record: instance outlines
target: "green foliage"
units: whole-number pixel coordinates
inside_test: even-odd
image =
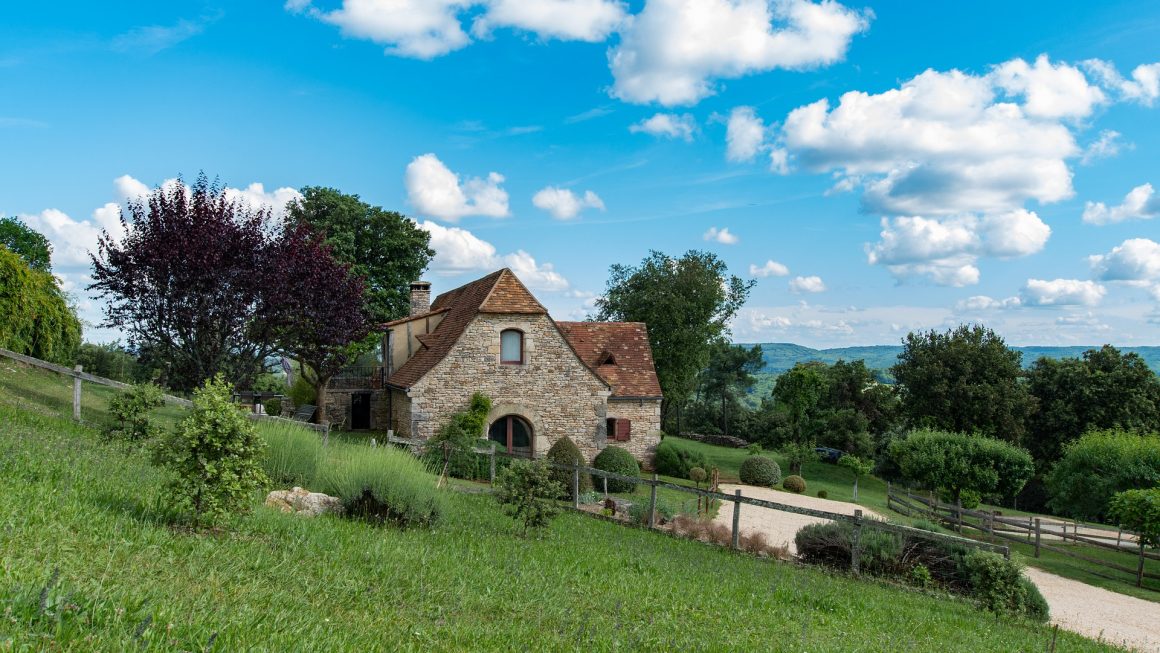
[[[0,247],[0,348],[71,367],[81,343],[81,325],[73,309],[66,300],[55,279],[50,273],[30,268],[22,258],[5,247]]]
[[[1142,542],[1146,545],[1154,547],[1160,546],[1160,486],[1151,489],[1129,490],[1115,494],[1109,504],[1109,517],[1116,523],[1127,529],[1139,534]]]
[[[759,443],[751,443],[746,449],[749,455],[758,455],[762,453],[763,449],[762,445]]]
[[[522,525],[522,535],[526,537],[530,530],[545,528],[559,511],[553,500],[562,494],[563,488],[551,478],[548,467],[543,460],[516,460],[496,476],[496,497],[506,512]]]
[[[349,516],[379,524],[391,524],[399,526],[428,526],[437,522],[446,509],[446,497],[436,488],[436,479],[419,460],[406,451],[389,447],[372,447],[361,445],[346,448],[325,457],[320,471],[321,491],[341,499]]]
[[[674,258],[657,251],[651,251],[638,267],[616,264],[611,267],[606,289],[597,302],[597,320],[643,322],[647,324],[657,374],[665,399],[665,407],[684,404],[695,390],[698,374],[708,366],[712,347],[727,335],[729,322],[745,302],[754,283],[729,275],[726,264],[713,253],[690,251],[680,258]]]
[[[1043,623],[1048,619],[1048,608],[1046,602],[1032,583],[1022,575],[1021,568],[1015,563],[996,553],[977,550],[969,553],[962,560],[962,569],[970,581],[972,595],[982,607],[997,614],[1021,615]]]
[[[282,399],[275,397],[263,402],[263,407],[265,414],[273,416],[280,416],[282,412]]]
[[[697,400],[722,407],[719,413],[721,433],[726,434],[737,432],[737,427],[744,424],[744,420],[732,419],[733,427],[731,431],[731,415],[737,416],[743,410],[738,398],[754,385],[756,378],[754,374],[761,369],[763,362],[760,346],[747,347],[717,340],[712,346],[707,367],[698,375]]]
[[[75,359],[76,363],[82,365],[84,371],[94,375],[126,383],[147,381],[151,379],[151,371],[140,364],[135,356],[127,350],[119,342],[115,341],[103,344],[85,343],[81,344]]]
[[[689,473],[692,468],[699,467],[703,469],[708,466],[707,462],[703,454],[697,451],[683,447],[670,440],[662,440],[655,451],[653,464],[655,471],[659,474],[680,478],[690,478]]]
[[[1065,446],[1063,457],[1045,478],[1050,496],[1049,505],[1056,513],[1083,519],[1101,520],[1107,513],[1110,500],[1116,493],[1128,490],[1150,488],[1160,484],[1160,434],[1139,435],[1121,431],[1098,431],[1087,434]]]
[[[667,500],[658,496],[655,508],[655,520],[658,525],[662,525],[672,520],[681,511]],[[629,517],[632,522],[643,525],[647,524],[649,519],[649,502],[644,500],[633,502],[628,511]]]
[[[296,408],[306,405],[317,405],[317,391],[313,384],[308,381],[303,374],[297,374],[294,379],[293,383],[287,392],[288,397]]]
[[[783,489],[795,493],[800,494],[805,492],[807,488],[806,482],[804,478],[798,475],[791,475],[786,477],[782,483]]]
[[[115,396],[109,403],[109,415],[112,419],[105,431],[107,439],[130,442],[141,442],[149,440],[159,434],[159,428],[151,422],[149,412],[164,404],[162,388],[150,383],[134,385]]]
[[[838,465],[850,470],[856,478],[862,477],[871,473],[875,466],[874,460],[867,460],[863,461],[856,456],[849,454],[844,454],[838,461]]]
[[[817,495],[817,497],[822,499],[826,499],[828,498],[828,494],[827,490],[823,489],[822,490],[818,490]]]
[[[1038,359],[1027,373],[1027,384],[1037,403],[1037,409],[1031,418],[1025,443],[1043,470],[1061,457],[1065,445],[1091,430],[1112,429],[1145,432],[1160,432],[1160,379],[1138,353],[1124,353],[1108,344],[1100,348],[1084,352],[1082,358]]]
[[[640,467],[637,461],[630,452],[619,446],[609,445],[596,456],[593,462],[593,467],[600,470],[626,476],[634,477],[639,475]],[[636,487],[635,482],[618,479],[608,478],[607,483],[608,491],[612,493],[632,493]],[[602,483],[603,479],[593,479],[598,485]]]
[[[0,245],[19,256],[31,269],[46,273],[51,271],[51,258],[52,248],[51,244],[45,236],[27,226],[18,218],[0,216]]]
[[[698,486],[708,478],[708,474],[704,468],[698,466],[690,469],[688,478],[694,482]]]
[[[580,450],[569,437],[565,436],[553,443],[545,456],[548,462],[560,465],[571,466],[576,465],[585,466],[586,462]],[[549,467],[549,474],[551,479],[564,489],[559,498],[571,500],[573,487],[574,475],[571,470],[554,467]],[[586,473],[581,473],[578,480],[579,490],[581,495],[592,490],[592,483],[590,475]]]
[[[257,432],[266,445],[261,460],[262,467],[272,486],[282,488],[303,487],[309,489],[315,488],[324,452],[319,434],[295,424],[283,422],[260,421],[256,423]]]
[[[742,483],[762,487],[773,487],[781,481],[781,470],[777,462],[770,458],[763,456],[758,455],[745,458],[741,464],[739,471],[739,477]]]
[[[492,444],[481,440],[491,408],[491,400],[481,393],[473,393],[466,409],[452,414],[448,420],[428,442],[425,457],[428,467],[441,470],[446,466],[448,475],[458,478],[474,479],[489,473],[483,466],[488,464],[482,456],[472,451],[475,447]]]
[[[908,437],[891,443],[889,453],[905,479],[920,487],[948,491],[952,501],[960,500],[964,491],[970,490],[983,495],[996,494],[1009,498],[1019,491],[1034,472],[1033,460],[1028,452],[1006,442],[991,438],[928,430],[911,432]]]
[[[991,330],[981,326],[962,325],[944,333],[933,331],[908,334],[899,361],[892,369],[901,393],[903,412],[912,425],[963,433],[978,433],[1012,442],[1019,442],[1024,432],[1026,420],[1032,409],[1033,401],[1021,379],[1021,354],[1007,346],[1001,337]]]
[[[156,451],[157,460],[174,474],[169,486],[170,498],[176,510],[190,512],[193,524],[213,523],[231,513],[240,512],[247,508],[253,492],[267,482],[260,464],[265,444],[259,437],[253,424],[231,400],[231,387],[219,373],[195,391],[192,411],[173,433],[159,442]]]
[[[818,460],[818,455],[813,444],[808,442],[803,443],[791,442],[782,448],[781,453],[785,457],[791,472],[796,473],[800,473],[802,465],[807,462]]]

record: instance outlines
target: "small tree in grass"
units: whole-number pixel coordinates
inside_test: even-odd
[[[260,462],[265,445],[254,426],[230,399],[231,391],[222,375],[218,374],[195,392],[191,414],[179,424],[177,429],[159,443],[156,451],[157,461],[175,473],[168,490],[177,509],[190,512],[195,525],[217,521],[229,513],[243,511],[250,495],[267,481]]]
[[[1118,493],[1111,500],[1109,506],[1109,517],[1124,528],[1138,533],[1144,545],[1155,547],[1160,546],[1160,487],[1143,490],[1130,490]]]
[[[506,513],[522,524],[523,528],[522,534],[525,538],[530,530],[545,528],[559,511],[551,499],[563,495],[563,487],[551,478],[550,470],[543,460],[530,461],[524,460],[517,460],[498,473],[496,481],[498,501],[502,504]]]
[[[163,393],[159,387],[151,383],[133,385],[109,401],[109,412],[113,420],[105,430],[106,439],[132,442],[142,442],[153,438],[159,430],[149,419],[150,411],[163,405]]]
[[[854,455],[845,454],[839,460],[837,464],[850,470],[854,474],[853,497],[854,502],[858,500],[858,495],[859,479],[863,476],[868,475],[873,469],[875,464],[873,460],[862,460]]]
[[[1032,458],[1027,451],[1005,442],[990,438],[938,431],[928,430],[912,432],[906,439],[894,441],[890,446],[889,453],[905,478],[919,486],[934,490],[945,490],[957,504],[965,491],[974,491],[981,495],[998,494],[1009,497],[1017,493],[1031,476],[1034,470]]]

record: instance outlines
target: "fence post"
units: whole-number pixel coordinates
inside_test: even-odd
[[[1010,546],[1004,546],[1002,547],[1003,551],[1003,554],[1005,559],[1010,560],[1011,556]]]
[[[887,508],[888,510],[892,509],[891,503],[892,497],[891,489],[891,485],[890,481],[887,481]]]
[[[735,500],[732,523],[732,548],[736,551],[739,547],[739,528],[740,510],[741,504],[739,500]],[[737,489],[734,496],[738,499],[741,497],[741,490]]]
[[[1039,559],[1040,555],[1041,529],[1041,520],[1037,516],[1034,520],[1034,529],[1035,533],[1034,542],[1034,557]]]
[[[963,531],[963,518],[961,498],[956,499],[955,511],[956,515],[957,531],[961,534]]]
[[[1145,555],[1145,547],[1143,534],[1141,534],[1139,538],[1139,560],[1137,572],[1136,585],[1138,587],[1142,587],[1143,575],[1144,575]]]
[[[80,422],[81,416],[81,386],[82,382],[79,376],[73,376],[73,419]],[[79,373],[83,371],[83,366],[78,364],[74,367],[74,371]]]
[[[495,463],[496,449],[493,445],[490,450],[489,463],[489,483],[494,486],[495,483],[496,470]]]
[[[860,572],[860,542],[863,525],[862,520],[862,509],[855,509],[854,514],[854,525],[851,538],[851,566],[852,572],[857,576]]]
[[[650,487],[650,499],[649,518],[648,525],[650,529],[655,527],[656,523],[656,514],[657,484],[658,477],[655,472],[653,475],[653,482]]]
[[[602,476],[604,498],[607,499],[608,497],[608,476]]]
[[[993,543],[995,538],[994,535],[994,511],[988,511],[988,518],[987,522],[988,534],[989,542]]]
[[[1032,538],[1033,522],[1032,517],[1029,516],[1028,519],[1027,536],[1027,540],[1029,544]]]
[[[573,465],[572,493],[573,499],[573,507],[578,510],[579,506],[579,468],[578,463],[574,462]]]
[[[1121,542],[1123,530],[1122,526],[1121,525],[1118,529],[1116,545],[1118,549],[1121,545]]]

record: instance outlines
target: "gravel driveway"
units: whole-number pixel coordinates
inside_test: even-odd
[[[1025,572],[1039,589],[1049,604],[1052,622],[1067,630],[1139,651],[1160,653],[1160,604],[1110,591],[1029,567]],[[797,553],[793,538],[799,528],[828,520],[742,504],[740,515],[741,531],[763,531],[771,544],[788,546],[791,553]],[[752,486],[720,485],[720,491],[729,494],[740,488],[744,496],[790,505],[852,515],[858,505]],[[731,503],[727,502],[721,506],[715,521],[731,528],[733,511]],[[870,509],[861,507],[865,516],[883,517]]]

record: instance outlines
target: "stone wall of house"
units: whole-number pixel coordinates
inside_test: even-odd
[[[622,399],[610,398],[608,402],[607,416],[631,420],[631,433],[629,441],[609,442],[627,449],[640,461],[651,468],[653,454],[660,441],[661,423],[661,400]]]
[[[491,399],[493,406],[488,423],[510,414],[520,415],[531,424],[534,436],[533,453],[541,457],[558,438],[569,436],[590,462],[604,443],[608,386],[578,359],[550,318],[545,315],[511,315],[481,314],[474,319],[451,352],[410,390],[413,432],[410,437],[427,438],[434,434],[453,414],[466,408],[473,392],[481,392]],[[521,366],[500,364],[500,331],[514,328],[524,332],[525,361]]]
[[[393,429],[397,437],[409,438],[413,436],[411,426],[412,420],[411,403],[406,391],[394,389],[389,392],[389,400],[392,405],[389,409],[392,421],[387,427]]]
[[[370,394],[370,430],[385,430],[389,428],[388,417],[387,392],[382,390],[339,389],[337,390],[329,390],[326,394],[326,412],[328,421],[336,425],[342,422],[344,430],[351,430],[351,394]]]

